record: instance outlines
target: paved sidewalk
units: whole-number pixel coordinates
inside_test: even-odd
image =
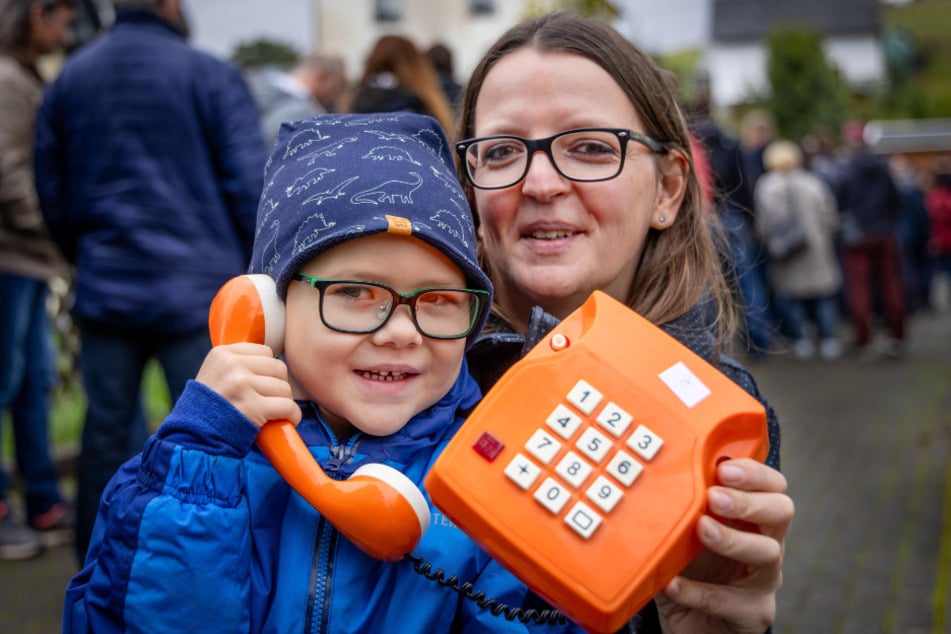
[[[750,366],[779,415],[783,430],[782,461],[798,512],[787,541],[784,588],[780,592],[775,634],[951,634],[951,360],[951,312],[938,316],[917,316],[911,321],[909,355],[902,361],[864,364],[854,360],[798,362],[782,356]],[[50,634],[59,631],[63,589],[76,570],[70,547],[60,547],[30,562],[0,563],[0,634]]]
[[[773,360],[755,369],[761,385],[779,415],[783,431],[782,464],[797,511],[787,542],[783,588],[779,594],[776,634],[951,634],[951,431],[951,313],[915,317],[911,323],[909,352],[904,361],[883,361],[872,365],[849,359],[832,364]]]

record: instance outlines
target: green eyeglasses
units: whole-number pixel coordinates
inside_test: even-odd
[[[377,331],[385,325],[397,307],[404,304],[409,306],[412,319],[416,328],[422,335],[434,339],[459,339],[468,336],[476,324],[483,303],[488,297],[488,291],[478,289],[426,287],[407,293],[401,293],[386,285],[374,282],[354,280],[324,279],[298,273],[292,279],[306,283],[319,291],[319,314],[324,325],[334,331],[353,334],[367,334]]]

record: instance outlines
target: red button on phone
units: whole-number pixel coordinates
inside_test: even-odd
[[[494,461],[504,447],[504,444],[497,438],[487,432],[483,432],[479,437],[473,447],[476,452],[490,462]]]

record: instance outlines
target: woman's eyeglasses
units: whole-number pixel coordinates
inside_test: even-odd
[[[405,304],[409,306],[412,319],[418,331],[424,336],[435,339],[459,339],[468,336],[476,324],[483,303],[488,297],[488,291],[477,289],[442,288],[423,288],[403,294],[388,286],[374,282],[317,278],[303,274],[295,274],[293,279],[307,283],[319,291],[319,314],[324,325],[333,331],[355,334],[369,334],[382,328],[398,306]]]
[[[626,129],[602,128],[585,128],[565,131],[544,139],[529,139],[508,135],[497,135],[464,140],[455,145],[471,185],[481,189],[499,189],[513,186],[525,177],[536,152],[544,152],[560,175],[568,179],[583,182],[605,181],[615,178],[623,168],[629,141],[634,141],[646,147],[651,153],[662,154],[669,150],[666,146],[645,135]]]

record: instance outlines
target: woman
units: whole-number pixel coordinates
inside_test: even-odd
[[[603,290],[665,329],[758,397],[755,383],[744,369],[718,352],[730,332],[729,297],[711,233],[701,212],[702,196],[691,162],[688,132],[678,106],[674,79],[604,23],[563,14],[554,14],[516,25],[491,47],[473,72],[464,94],[458,133],[462,175],[477,216],[482,262],[497,289],[492,325],[470,353],[470,366],[486,387],[556,322],[580,306],[593,290]],[[707,550],[632,623],[639,631],[668,632],[745,632],[761,634],[774,620],[776,591],[780,585],[784,537],[794,514],[783,477],[776,469],[746,459],[722,462],[717,472],[721,485],[708,490],[709,508],[723,520],[704,516],[697,531]],[[768,407],[771,442],[769,464],[778,468],[779,434],[774,414]],[[737,528],[736,523],[752,524],[750,531]]]
[[[363,75],[356,88],[348,111],[356,113],[407,111],[430,115],[437,119],[446,131],[451,130],[452,110],[445,96],[432,63],[416,46],[411,40],[399,35],[386,35],[379,39],[366,59]]]
[[[24,559],[41,554],[44,545],[59,545],[72,538],[71,512],[63,498],[55,465],[50,455],[49,420],[51,395],[56,373],[53,328],[46,311],[50,280],[68,275],[68,268],[50,237],[36,197],[33,163],[33,130],[45,83],[38,67],[41,58],[69,44],[73,11],[72,2],[39,0],[0,0],[0,254],[0,382],[0,422],[10,413],[17,466],[22,480],[22,500],[29,529],[18,522],[9,492],[15,483],[5,469],[0,468],[0,561]]]

